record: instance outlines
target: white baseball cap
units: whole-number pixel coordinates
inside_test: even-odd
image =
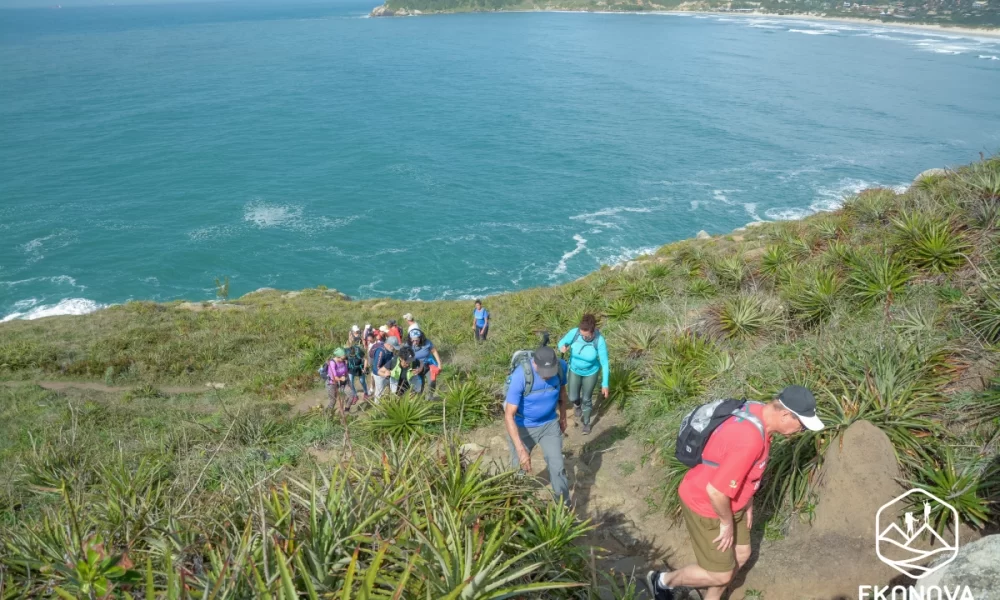
[[[403,315],[403,319],[408,321],[413,320],[413,317],[411,313],[407,313]]]
[[[355,325],[352,326],[351,331],[354,332],[359,332],[360,330],[359,326],[355,324]]]

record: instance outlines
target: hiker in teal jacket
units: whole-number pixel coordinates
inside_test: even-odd
[[[573,403],[576,417],[581,419],[583,424],[582,432],[585,436],[591,432],[590,419],[592,412],[592,398],[600,370],[602,395],[606,399],[609,394],[609,366],[607,346],[603,336],[597,328],[595,316],[588,313],[583,315],[579,327],[571,330],[559,341],[560,352],[570,352],[570,359],[568,385],[568,396]]]

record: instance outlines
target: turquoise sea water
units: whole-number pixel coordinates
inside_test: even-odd
[[[389,19],[363,19],[374,3],[215,3],[0,11],[0,319],[82,311],[131,299],[211,299],[215,276],[230,275],[234,296],[265,286],[294,289],[324,284],[360,297],[457,298],[562,282],[703,229],[717,234],[759,219],[789,219],[835,206],[842,195],[871,184],[904,185],[923,168],[962,164],[1000,149],[1000,41],[882,27],[771,19],[605,14],[491,14]]]

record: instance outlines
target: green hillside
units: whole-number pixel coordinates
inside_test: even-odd
[[[604,269],[572,283],[490,297],[491,340],[478,346],[472,339],[470,302],[349,301],[331,290],[261,291],[227,303],[199,304],[131,302],[89,315],[0,323],[0,600],[22,596],[187,598],[299,597],[376,598],[491,598],[498,589],[538,598],[591,598],[606,574],[593,572],[588,552],[572,543],[591,526],[550,503],[529,483],[460,458],[460,432],[497,419],[510,355],[537,344],[538,331],[561,335],[586,312],[599,313],[612,359],[611,400],[599,409],[620,411],[659,475],[661,490],[646,499],[653,511],[676,511],[676,484],[685,471],[670,457],[679,416],[699,402],[723,396],[765,399],[792,382],[814,389],[828,430],[775,442],[757,506],[774,532],[795,515],[806,520],[819,502],[813,476],[838,433],[857,420],[868,420],[888,434],[907,478],[955,504],[966,524],[980,530],[998,521],[991,499],[1000,495],[1000,390],[994,385],[1000,329],[1000,157],[923,179],[903,194],[878,188],[847,199],[841,210],[791,222],[761,224],[729,235],[673,243],[626,265]],[[341,420],[307,408],[323,393],[314,371],[355,325],[398,319],[410,311],[443,354],[442,403],[406,397]],[[624,585],[614,596],[633,597]]]

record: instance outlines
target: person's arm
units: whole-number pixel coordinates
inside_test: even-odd
[[[485,330],[489,325],[489,311],[484,310],[484,324],[482,329]]]
[[[432,347],[431,351],[434,358],[437,363],[438,368],[443,368],[443,363],[437,350],[436,347]]]
[[[391,371],[388,367],[391,361],[386,361],[380,368],[379,366],[378,372],[379,376],[384,377],[391,377]]]
[[[722,552],[726,551],[733,545],[734,537],[734,518],[731,503],[731,498],[718,490],[709,482],[706,486],[706,490],[713,509],[720,518],[720,533],[712,542],[717,544],[717,549]]]
[[[598,355],[602,373],[602,394],[606,400],[609,395],[609,376],[610,372],[608,352],[606,341],[602,333],[598,345]]]
[[[571,344],[579,328],[574,328],[565,334],[563,338],[559,341],[558,346],[560,352],[564,353],[569,350],[569,344]]]
[[[505,428],[513,444],[517,454],[521,469],[527,473],[531,473],[531,466],[530,455],[520,437],[515,418],[523,400],[525,384],[523,372],[518,371],[512,376],[506,399],[504,419]]]

